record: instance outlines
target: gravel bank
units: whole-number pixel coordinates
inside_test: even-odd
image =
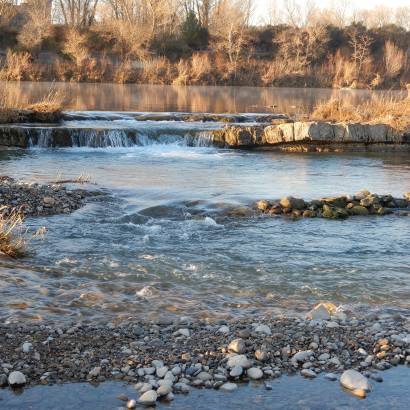
[[[79,323],[64,327],[52,325],[26,325],[4,324],[0,326],[0,381],[3,386],[10,384],[10,375],[28,385],[49,384],[67,382],[121,380],[135,384],[137,401],[153,403],[160,399],[172,400],[175,393],[188,393],[194,387],[234,391],[238,382],[253,380],[263,381],[266,389],[270,389],[269,380],[285,374],[298,373],[307,378],[313,378],[324,372],[328,380],[337,380],[340,373],[345,372],[341,382],[359,396],[365,396],[373,383],[383,382],[379,372],[400,364],[410,364],[410,319],[401,316],[385,314],[356,319],[350,312],[344,312],[329,304],[321,304],[307,315],[307,319],[291,318],[261,318],[257,323],[244,319],[211,323],[183,318],[173,322],[162,321],[157,323],[131,322],[120,325],[92,326]]]
[[[101,192],[82,189],[69,189],[62,184],[52,184],[42,185],[35,183],[29,183],[18,181],[6,176],[0,176],[0,213],[7,216],[14,208],[26,216],[54,215],[59,214],[70,213],[84,206],[86,199],[100,195]]]

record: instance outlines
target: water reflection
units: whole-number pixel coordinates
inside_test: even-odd
[[[14,101],[25,103],[37,100],[48,94],[51,86],[67,95],[67,109],[74,110],[151,111],[202,112],[224,113],[251,112],[276,112],[300,115],[309,113],[319,101],[324,101],[334,98],[341,98],[355,105],[375,95],[405,96],[405,92],[395,91],[385,91],[318,89],[243,87],[199,86],[175,86],[119,84],[82,83],[17,82],[7,84]]]

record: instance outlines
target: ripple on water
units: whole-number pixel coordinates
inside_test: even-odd
[[[301,312],[320,300],[328,300],[357,309],[383,308],[410,311],[410,217],[354,218],[345,221],[303,220],[294,222],[281,218],[261,218],[231,213],[259,198],[275,198],[288,194],[312,198],[344,192],[353,192],[364,187],[363,174],[368,188],[375,191],[399,194],[408,189],[403,182],[408,180],[409,160],[383,156],[259,154],[183,147],[180,157],[165,157],[157,153],[173,153],[181,148],[173,146],[144,150],[99,152],[91,151],[50,150],[9,155],[0,162],[0,172],[44,180],[61,170],[67,178],[80,169],[86,169],[100,185],[112,189],[113,197],[98,201],[71,215],[29,220],[30,225],[48,225],[46,240],[32,242],[34,254],[19,262],[0,259],[0,316],[9,320],[48,318],[62,320],[62,311],[69,318],[89,320],[184,315],[203,316],[244,315],[284,311]]]

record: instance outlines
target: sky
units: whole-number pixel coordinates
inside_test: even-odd
[[[390,7],[410,6],[410,0],[391,0],[385,1],[379,0],[351,0],[352,4],[360,8],[371,8],[379,4]],[[261,10],[269,4],[269,0],[255,0],[256,7],[257,7]],[[321,7],[326,7],[331,4],[331,0],[316,0],[317,5]]]
[[[390,0],[386,1],[380,0],[350,0],[351,4],[358,9],[370,9],[378,5],[382,5],[393,8],[403,6],[410,6],[410,0]],[[254,0],[255,8],[259,18],[263,17],[270,2],[270,0]],[[316,0],[317,6],[325,8],[330,6],[332,2],[331,0]]]

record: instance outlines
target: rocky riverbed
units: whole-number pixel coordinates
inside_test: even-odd
[[[323,372],[329,381],[339,380],[342,386],[361,398],[371,391],[373,385],[384,381],[380,371],[402,364],[410,364],[410,319],[398,314],[383,314],[361,317],[328,303],[321,303],[312,309],[305,318],[261,317],[257,320],[237,319],[216,322],[194,321],[185,316],[172,321],[142,322],[131,320],[122,324],[93,325],[78,323],[61,326],[54,324],[0,324],[0,387],[49,384],[66,382],[120,380],[135,384],[135,397],[120,396],[130,409],[139,404],[154,405],[159,400],[174,400],[174,394],[187,393],[193,388],[221,389],[227,391],[234,391],[240,383],[252,380],[263,381],[265,389],[271,389],[270,380],[285,374],[299,374],[311,380]]]
[[[320,217],[330,219],[345,219],[351,216],[388,215],[393,213],[406,216],[410,215],[410,192],[404,194],[403,198],[394,198],[391,194],[383,195],[376,194],[366,190],[362,190],[353,195],[346,195],[331,197],[326,197],[311,201],[306,201],[303,199],[290,196],[277,200],[260,200],[254,205],[258,210],[268,215],[275,216],[282,215],[294,218],[301,218],[299,217],[311,218]]]
[[[2,215],[7,215],[14,210],[20,212],[26,216],[37,216],[70,213],[80,208],[84,205],[86,199],[100,194],[100,191],[91,191],[83,189],[68,189],[64,184],[54,183],[43,185],[35,183],[28,183],[16,180],[3,175],[0,179],[0,211]]]

